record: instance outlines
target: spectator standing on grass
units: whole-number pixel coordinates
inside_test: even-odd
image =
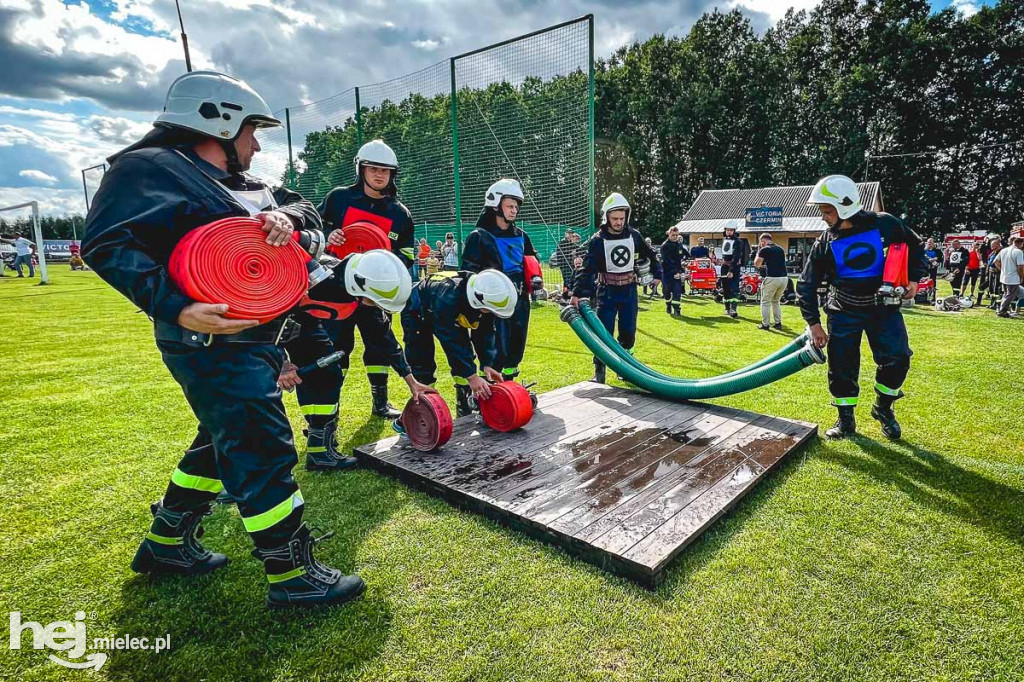
[[[928,276],[935,282],[937,282],[938,273],[938,269],[943,260],[942,251],[936,247],[934,238],[928,238],[925,246],[924,255],[928,262]]]
[[[562,276],[563,283],[562,288],[562,297],[566,300],[570,298],[574,280],[575,262],[577,257],[582,258],[582,250],[580,246],[580,235],[573,230],[567,229],[563,238],[556,247],[556,262]]]
[[[440,247],[442,256],[443,265],[445,270],[457,270],[459,265],[459,251],[458,244],[454,239],[454,234],[450,232],[446,234],[445,241]]]
[[[979,289],[978,306],[982,306],[986,289],[991,299],[991,306],[994,310],[998,306],[1002,290],[1000,280],[1000,272],[995,266],[995,261],[1002,248],[1001,238],[992,234],[989,238],[989,253],[986,259],[982,283]]]
[[[430,256],[430,248],[425,238],[420,238],[417,248],[417,269],[413,274],[413,279],[418,279],[424,276],[426,271],[427,261]]]
[[[754,261],[755,267],[764,269],[764,277],[761,288],[761,313],[762,323],[759,328],[763,330],[769,330],[772,316],[774,316],[774,329],[782,330],[782,318],[781,299],[786,290],[789,279],[786,272],[785,253],[782,248],[774,244],[771,235],[764,232],[760,237],[760,246]]]
[[[30,278],[35,276],[33,254],[35,246],[32,241],[24,237],[19,233],[15,233],[13,239],[6,239],[0,238],[0,242],[12,244],[15,248],[17,254],[13,266],[17,271],[19,279],[24,276],[21,268],[22,264],[27,265]]]
[[[1010,307],[1018,298],[1019,289],[1024,278],[1024,238],[1020,237],[1015,237],[1010,240],[1010,244],[1000,252],[995,261],[995,267],[1000,271],[1000,282],[1004,289],[1001,303],[997,315],[1001,317],[1017,317],[1017,313],[1009,313]]]
[[[967,298],[973,298],[976,291],[980,276],[983,260],[983,240],[978,240],[973,243],[968,255],[968,262],[965,277],[963,284],[963,296]]]

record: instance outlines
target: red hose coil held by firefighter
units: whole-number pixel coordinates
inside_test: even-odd
[[[171,278],[184,293],[195,301],[214,304],[228,304],[229,310],[224,316],[235,319],[253,319],[266,323],[280,316],[295,306],[305,294],[308,286],[310,256],[298,245],[297,238],[278,248],[267,244],[261,221],[250,217],[233,217],[219,220],[192,230],[175,247],[168,265]]]

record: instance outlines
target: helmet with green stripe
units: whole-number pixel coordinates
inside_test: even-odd
[[[833,206],[836,210],[841,220],[847,219],[859,212],[862,208],[858,189],[856,184],[848,177],[841,175],[831,175],[821,179],[814,187],[806,205],[816,205],[825,204]]]
[[[631,207],[627,199],[621,193],[613,192],[607,197],[602,204],[601,211],[601,225],[608,224],[608,214],[612,211],[622,209],[626,210],[626,215],[627,225]]]
[[[390,313],[397,313],[403,310],[411,294],[412,286],[411,276],[400,258],[389,251],[377,248],[360,254],[352,254],[345,259],[344,286],[349,294],[360,299],[367,299],[377,306]]]
[[[472,308],[489,312],[503,319],[508,319],[513,315],[518,301],[518,293],[510,279],[503,273],[494,269],[486,269],[470,276],[467,285],[467,297]]]

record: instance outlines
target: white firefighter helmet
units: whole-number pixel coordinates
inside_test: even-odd
[[[617,192],[613,192],[603,201],[601,209],[601,224],[607,224],[607,216],[610,211],[624,208],[627,212],[627,224],[631,207],[629,203],[623,195]]]
[[[355,297],[368,299],[387,312],[394,313],[401,312],[409,299],[412,288],[411,276],[400,258],[389,251],[377,248],[361,254],[354,254],[348,257],[344,277],[344,284],[347,292]]]
[[[210,71],[196,71],[179,76],[169,88],[162,113],[156,119],[155,124],[194,131],[219,140],[235,140],[246,123],[261,127],[276,127],[281,125],[281,121],[275,117],[264,99],[244,81],[221,73]]]
[[[518,293],[510,279],[503,273],[494,269],[486,269],[470,276],[467,285],[467,295],[471,308],[488,311],[501,318],[508,319],[513,315],[518,301]]]
[[[723,235],[727,230],[731,229],[735,231],[735,236],[738,236],[741,231],[745,226],[745,219],[732,219],[727,222],[723,230]]]
[[[360,166],[364,164],[391,169],[397,173],[399,167],[397,157],[392,148],[380,139],[374,139],[362,145],[357,153],[354,162],[357,177],[360,177]]]
[[[837,211],[840,219],[846,220],[861,210],[861,203],[857,186],[850,178],[840,175],[831,175],[819,180],[814,187],[806,205],[828,204],[833,206]]]
[[[497,209],[500,205],[503,198],[507,196],[516,199],[520,205],[524,202],[524,194],[519,182],[513,179],[504,178],[495,182],[489,187],[485,196],[485,207]]]

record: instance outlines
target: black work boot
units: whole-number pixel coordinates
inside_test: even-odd
[[[472,415],[474,410],[474,406],[472,398],[472,392],[469,386],[465,385],[456,385],[456,418]]]
[[[605,384],[607,383],[606,378],[606,369],[605,365],[601,364],[595,364],[595,371],[594,375],[590,380],[597,383]]]
[[[309,426],[308,430],[305,467],[307,471],[328,471],[349,469],[357,466],[358,462],[356,458],[342,455],[338,450],[334,435],[337,429],[337,419],[334,419],[321,428]]]
[[[376,384],[371,383],[370,387],[373,402],[372,415],[391,420],[398,418],[402,413],[388,402],[388,383]]]
[[[877,395],[875,402],[871,409],[871,416],[880,423],[883,434],[890,440],[900,440],[902,433],[901,427],[895,416],[892,406],[895,401],[903,394],[898,396]]]
[[[856,425],[854,413],[854,406],[838,406],[838,418],[834,425],[824,433],[828,439],[841,439],[856,434]]]
[[[365,591],[365,583],[356,575],[343,576],[341,572],[319,563],[313,556],[314,545],[333,536],[333,532],[315,539],[308,524],[302,524],[293,534],[286,544],[268,549],[253,549],[253,556],[263,561],[270,587],[266,604],[270,608],[282,608],[293,606],[308,608],[343,603],[358,597]]]
[[[678,316],[681,315],[681,305],[677,304],[673,305],[674,310],[674,314]]]
[[[201,522],[203,517],[211,514],[211,503],[206,503],[191,511],[178,513],[167,510],[161,500],[150,505],[154,519],[150,531],[138,549],[131,565],[132,570],[138,573],[154,575],[200,575],[211,572],[226,565],[229,561],[225,555],[211,552],[201,545],[199,541],[203,533]]]
[[[666,313],[668,314],[672,314],[672,312],[673,312],[671,303],[668,301],[666,301]]]

